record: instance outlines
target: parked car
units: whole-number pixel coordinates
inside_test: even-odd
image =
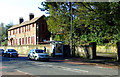
[[[2,49],[0,49],[0,55],[3,55],[4,54],[4,50]]]
[[[38,49],[33,49],[29,51],[28,55],[28,59],[40,60],[44,60],[49,61],[49,55],[47,53],[46,54],[44,50]]]
[[[3,56],[8,57],[18,57],[18,55],[19,55],[15,49],[6,49],[4,52]]]

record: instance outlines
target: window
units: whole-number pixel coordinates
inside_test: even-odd
[[[12,30],[12,31],[14,35],[14,30]]]
[[[26,31],[26,25],[25,27],[25,33]]]
[[[28,37],[28,42],[30,45],[30,37]]]
[[[13,45],[15,45],[15,40],[13,38]]]
[[[31,37],[31,43],[34,44],[34,37]]]
[[[17,38],[16,40],[16,46],[17,44]]]
[[[24,44],[24,38],[22,38],[22,44]]]
[[[34,27],[34,24],[32,24],[32,27]]]
[[[27,43],[27,36],[26,38],[26,45]]]
[[[17,33],[17,28],[16,30],[16,35]]]
[[[30,30],[30,24],[29,26],[29,32]]]
[[[24,32],[24,27],[22,27],[22,32]]]
[[[19,28],[19,33],[21,33],[21,28]]]
[[[27,26],[27,31],[29,31],[28,28],[30,26]]]
[[[19,44],[21,45],[21,37],[19,40]]]
[[[10,34],[11,36],[11,32],[10,30]]]

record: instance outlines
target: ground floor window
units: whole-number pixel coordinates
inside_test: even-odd
[[[21,45],[21,37],[19,40],[19,44]]]
[[[16,40],[16,46],[17,44],[17,38]]]
[[[28,42],[30,45],[30,37],[28,37]]]
[[[24,38],[22,38],[22,44],[24,44]]]
[[[27,43],[27,36],[26,38],[26,45]]]
[[[31,36],[31,43],[34,44],[35,43],[34,39],[34,35],[32,38]]]

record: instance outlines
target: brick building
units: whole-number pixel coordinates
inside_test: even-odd
[[[15,25],[8,29],[8,45],[36,45],[41,43],[45,43],[45,41],[49,41],[50,39],[50,32],[48,31],[47,24],[45,20],[45,16],[43,15],[44,16],[34,18],[34,14],[31,13],[29,16],[29,21],[25,21],[25,23],[23,18],[20,18],[19,20],[19,24]]]

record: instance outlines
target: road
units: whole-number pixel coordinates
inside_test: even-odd
[[[118,69],[109,68],[99,67],[101,66],[85,65],[81,64],[81,65],[76,64],[72,64],[64,62],[50,60],[49,62],[39,61],[28,60],[27,57],[23,57],[13,58],[2,57],[2,74],[5,75],[26,75],[37,76],[39,75],[40,77],[43,76],[47,75],[50,76],[56,76],[54,75],[61,76],[61,75],[68,76],[80,76],[84,77],[84,76],[88,77],[89,76],[94,77],[92,76],[98,77],[96,76],[103,77],[110,77],[114,76],[114,77],[116,76],[117,77],[118,73],[119,75]]]

